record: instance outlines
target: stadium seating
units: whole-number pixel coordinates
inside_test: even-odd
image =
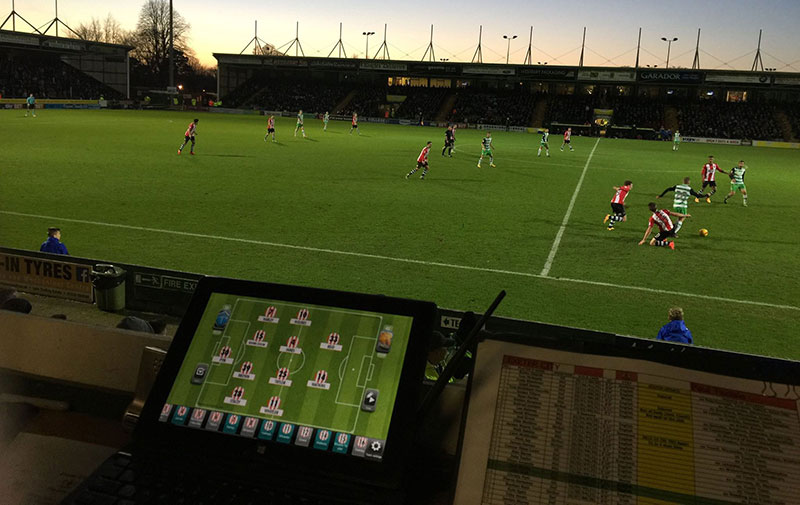
[[[685,136],[695,136],[717,138],[746,139],[773,140],[783,140],[783,135],[780,130],[775,119],[775,106],[769,104],[742,102],[738,103],[724,102],[713,100],[704,100],[697,102],[687,102],[678,107],[678,116],[681,133]]]
[[[494,91],[482,90],[459,89],[453,111],[449,117],[451,122],[479,123],[516,126],[529,126],[536,98],[536,95],[524,90],[498,90]]]
[[[800,139],[800,103],[794,103],[796,104],[787,105],[783,109],[789,121],[794,139]]]
[[[20,55],[5,54],[0,59],[0,92],[4,98],[23,98],[32,92],[37,99],[45,98],[58,99],[97,99],[102,96],[108,99],[115,99],[122,98],[120,93],[73,67],[63,62],[57,56],[28,54]]]

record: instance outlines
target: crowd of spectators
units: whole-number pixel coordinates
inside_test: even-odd
[[[32,93],[36,98],[67,99],[98,99],[102,96],[108,99],[121,98],[121,94],[97,80],[60,60],[58,57],[45,55],[35,56],[28,54],[22,57],[11,54],[0,55],[0,94],[6,98],[23,98]]]
[[[663,125],[664,117],[664,104],[654,99],[643,97],[617,97],[610,102],[608,109],[613,107],[613,124],[620,126],[635,126],[638,128],[651,128],[656,129]]]
[[[312,113],[323,113],[331,110],[346,96],[348,89],[341,85],[307,81],[301,82],[273,81],[268,84],[246,102],[245,106],[264,110],[287,111],[296,111],[301,110]]]
[[[796,103],[794,104],[788,105],[783,109],[789,121],[792,130],[792,134],[795,139],[800,139],[800,103]]]
[[[384,115],[381,110],[386,101],[386,90],[384,87],[364,86],[359,86],[352,98],[340,112],[340,114],[349,115],[355,112],[364,117],[379,117]]]
[[[441,108],[443,101],[451,90],[447,88],[405,87],[390,87],[387,91],[388,94],[397,95],[404,95],[406,98],[399,107],[395,113],[395,117],[406,119],[415,119],[421,116],[431,118],[437,116]]]
[[[597,100],[595,96],[591,95],[551,95],[548,101],[548,105],[545,120],[546,124],[554,123],[573,124],[588,124],[592,121]]]
[[[783,135],[775,118],[776,106],[759,103],[739,102],[726,102],[710,100],[686,103],[677,107],[679,128],[683,136],[695,136],[716,138],[774,140],[783,140]]]
[[[459,89],[454,107],[448,119],[452,122],[479,123],[512,126],[529,126],[532,116],[536,95],[524,90],[500,90],[489,92],[481,90]]]

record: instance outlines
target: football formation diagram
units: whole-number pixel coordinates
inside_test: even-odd
[[[212,325],[205,324],[208,318],[204,317],[191,345],[178,378],[179,386],[170,396],[171,403],[204,410],[235,414],[351,434],[384,434],[390,420],[406,342],[393,341],[392,316],[324,307],[234,297],[223,304],[214,304],[220,309]]]

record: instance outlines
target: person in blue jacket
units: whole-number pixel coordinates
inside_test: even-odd
[[[46,241],[41,244],[40,251],[55,254],[69,255],[68,251],[65,245],[60,240],[61,236],[61,232],[60,228],[54,227],[50,227],[48,230],[48,237]]]
[[[660,329],[656,339],[659,340],[687,344],[693,344],[693,338],[691,332],[686,326],[684,320],[684,316],[682,308],[678,307],[669,308],[668,316],[670,321]]]

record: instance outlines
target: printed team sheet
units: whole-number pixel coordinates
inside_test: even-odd
[[[798,394],[800,387],[745,380],[630,359],[578,354],[488,340],[479,347],[455,504],[649,504],[686,503],[716,505],[751,503],[772,505],[800,503],[800,425]]]

